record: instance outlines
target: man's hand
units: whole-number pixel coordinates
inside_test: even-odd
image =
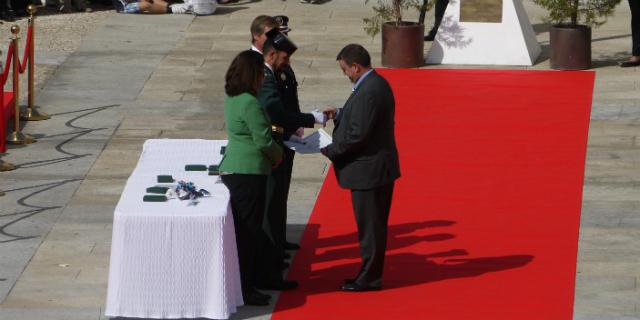
[[[335,107],[327,106],[323,111],[323,112],[327,117],[329,119],[335,119],[335,118],[337,114],[337,110]]]
[[[328,119],[327,118],[326,114],[325,114],[317,109],[316,109],[311,112],[311,113],[314,117],[316,125],[317,124],[321,124],[324,126],[325,126]]]
[[[304,135],[304,129],[305,128],[301,127],[297,129],[294,134],[299,137],[303,137]]]

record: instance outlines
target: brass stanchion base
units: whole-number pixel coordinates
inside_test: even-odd
[[[46,120],[50,119],[50,117],[47,113],[37,111],[36,108],[27,108],[26,111],[21,113],[20,115],[20,119],[24,121],[39,121]]]
[[[0,191],[0,196],[4,196],[6,194],[4,192]]]
[[[21,132],[13,132],[7,136],[7,143],[15,145],[28,144],[36,142],[36,140],[32,137]]]
[[[0,160],[0,172],[15,170],[16,169],[15,165],[12,164],[4,161]]]

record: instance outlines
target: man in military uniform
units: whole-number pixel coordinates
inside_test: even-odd
[[[284,140],[291,139],[292,133],[302,127],[313,127],[315,123],[322,124],[326,123],[326,116],[321,112],[303,113],[292,110],[290,106],[286,106],[284,101],[291,102],[290,97],[282,91],[288,83],[287,76],[282,73],[289,65],[289,58],[297,48],[286,36],[274,28],[268,32],[262,48],[265,61],[265,78],[257,97],[269,116],[272,124],[273,139],[284,146],[285,154],[282,164],[273,170],[268,180],[268,208],[265,214],[265,230],[273,242],[272,257],[267,257],[265,262],[267,274],[260,279],[258,287],[262,289],[281,290],[290,289],[298,285],[292,281],[282,280],[279,265],[284,257],[287,210],[287,202],[294,152],[283,145]]]
[[[284,108],[289,112],[300,113],[301,111],[298,98],[298,84],[293,70],[289,62],[276,72],[276,79]],[[283,186],[285,189],[283,192],[284,199],[280,199],[280,204],[284,203],[284,216],[287,217],[287,209],[286,205],[291,181],[293,164],[295,152],[285,147],[285,157],[289,160],[286,165],[281,168],[285,171],[283,179]],[[285,140],[296,140],[296,137],[302,137],[304,134],[304,127],[300,127],[284,126],[284,136]],[[278,24],[278,30],[286,36],[291,30],[288,25],[289,17],[280,15],[273,17]],[[286,233],[283,228],[283,238],[281,239],[282,245],[285,250],[295,250],[299,249],[299,245],[286,240]]]
[[[271,36],[276,51],[287,54],[284,63],[277,63],[277,67],[269,69],[265,74],[266,78],[272,75],[277,89],[277,94],[273,87],[270,88],[272,96],[278,103],[261,101],[272,119],[280,119],[284,117],[291,120],[273,121],[277,126],[283,129],[283,133],[276,139],[285,140],[297,140],[303,136],[304,132],[303,127],[313,127],[313,123],[310,118],[311,114],[304,114],[300,112],[297,90],[298,85],[292,68],[289,63],[289,56],[298,48],[285,36],[290,30],[288,24],[289,18],[285,16],[270,16],[262,15],[255,18],[251,25],[252,45],[251,49],[258,52],[263,53],[265,41]],[[285,147],[285,161],[273,175],[279,177],[277,191],[274,195],[273,201],[269,202],[269,209],[264,220],[278,219],[266,228],[267,233],[271,236],[278,247],[284,250],[295,250],[299,248],[297,244],[286,241],[286,233],[287,201],[295,152]],[[265,79],[266,88],[273,84]],[[272,106],[281,104],[283,108],[276,108]],[[284,257],[289,255],[283,252]],[[287,50],[283,50],[286,46]]]

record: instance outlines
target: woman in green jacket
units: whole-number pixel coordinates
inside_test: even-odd
[[[264,63],[263,56],[250,50],[239,53],[232,62],[226,74],[225,92],[228,96],[224,102],[224,115],[228,137],[228,144],[222,161],[219,168],[222,180],[229,190],[235,227],[243,297],[246,305],[268,305],[270,296],[257,291],[255,287],[257,256],[259,248],[266,237],[262,228],[262,220],[265,207],[267,178],[272,169],[282,161],[282,148],[272,139],[270,121],[255,96],[264,79],[263,67]]]

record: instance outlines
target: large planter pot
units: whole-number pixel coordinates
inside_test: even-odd
[[[382,25],[382,65],[387,67],[402,68],[407,68],[418,67],[424,65],[424,25],[412,22],[403,22],[397,27],[394,22],[387,22]]]
[[[550,30],[550,60],[552,69],[563,70],[582,70],[591,68],[591,28],[583,25],[572,26],[562,25],[553,25]]]

